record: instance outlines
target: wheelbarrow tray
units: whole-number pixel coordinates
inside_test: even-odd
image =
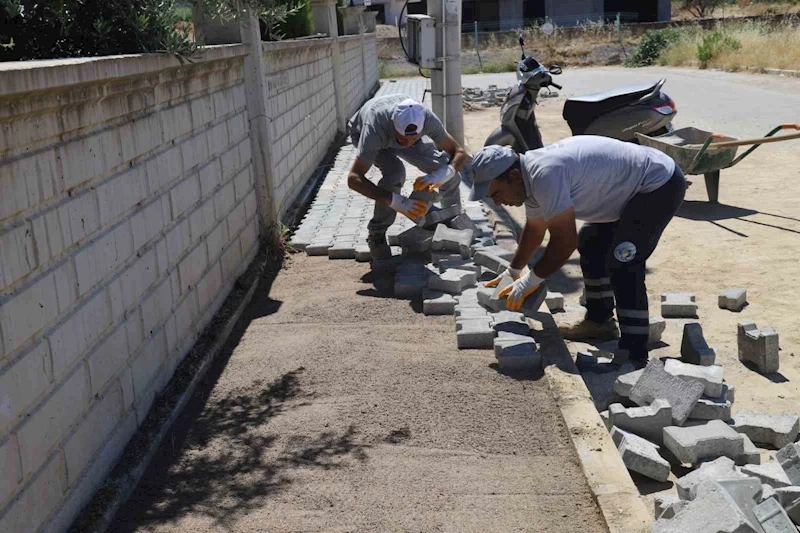
[[[656,137],[650,137],[637,133],[640,144],[651,147],[663,152],[672,158],[685,174],[705,174],[729,167],[736,156],[738,147],[713,148],[712,144],[694,165],[696,157],[705,143],[713,133],[691,127],[687,127]],[[738,139],[717,134],[714,142],[729,141],[734,141]]]

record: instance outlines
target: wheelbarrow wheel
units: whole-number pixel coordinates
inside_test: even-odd
[[[715,171],[704,174],[709,203],[713,204],[717,204],[718,202],[719,185],[720,171]]]

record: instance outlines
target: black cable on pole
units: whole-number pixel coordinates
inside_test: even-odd
[[[402,21],[403,13],[407,8],[407,6],[410,0],[406,0],[405,4],[401,10],[399,18],[397,23],[399,40],[400,40],[401,46],[409,62],[418,66],[419,67],[418,62],[413,58],[411,58],[404,44],[402,35],[401,30],[401,25]]]

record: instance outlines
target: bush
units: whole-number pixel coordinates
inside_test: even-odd
[[[13,46],[0,47],[0,61],[23,60],[165,51],[191,56],[197,48],[186,35],[177,29],[179,21],[173,0],[62,0],[58,2],[43,2],[39,0],[0,0],[0,43],[8,44],[13,41]]]
[[[700,62],[701,68],[707,68],[710,61],[720,54],[724,52],[737,50],[741,48],[741,43],[736,39],[718,30],[704,34],[701,41],[697,46],[697,57]]]
[[[677,28],[667,28],[660,30],[650,30],[645,33],[637,45],[631,56],[626,60],[625,65],[629,67],[639,67],[648,66],[654,64],[660,55],[671,45],[677,42],[681,39],[681,31]]]
[[[296,12],[287,16],[286,21],[279,25],[279,29],[285,38],[291,39],[311,35],[314,30],[312,13],[309,0],[301,0]]]

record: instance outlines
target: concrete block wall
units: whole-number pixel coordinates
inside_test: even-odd
[[[342,79],[345,99],[346,116],[350,117],[359,109],[363,100],[365,94],[363,70],[362,65],[362,58],[361,37],[357,35],[340,37],[339,42],[342,64]]]
[[[294,41],[263,43],[266,81],[271,116],[272,160],[274,171],[274,180],[281,216],[289,208],[299,192],[323,157],[336,136],[336,114],[331,47],[334,42],[330,39],[318,39],[313,41]]]
[[[182,66],[174,57],[151,55],[0,64],[0,472],[0,532],[64,531],[100,484],[180,362],[257,251],[259,231],[243,73],[245,45],[209,47],[202,58]]]
[[[369,33],[365,35],[364,59],[366,70],[366,75],[367,85],[365,88],[367,95],[370,95],[372,90],[378,86],[380,77],[377,50],[377,39],[375,33]]]

